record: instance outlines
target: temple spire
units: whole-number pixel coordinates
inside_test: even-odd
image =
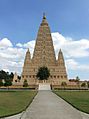
[[[43,13],[43,18],[41,24],[41,26],[48,26],[48,23],[47,22],[45,13]]]
[[[28,52],[30,53],[29,49],[29,47],[27,51]]]
[[[25,75],[28,76],[26,75],[30,72],[31,62],[31,57],[30,52],[28,47],[28,50],[27,50],[25,58],[24,63],[22,74],[22,76],[26,76]],[[27,77],[24,78],[26,79]]]
[[[40,26],[38,31],[37,38],[34,51],[32,60],[33,64],[35,64],[39,66],[42,64],[42,67],[45,63],[46,66],[51,65],[52,65],[52,66],[56,64],[56,59],[53,45],[53,41],[52,40],[50,28],[47,22],[46,17],[44,12],[42,22]]]
[[[29,47],[26,53],[24,65],[28,64],[29,62],[30,64],[31,57],[29,49]]]
[[[58,54],[58,65],[64,65],[65,66],[63,54],[61,50],[61,48]]]

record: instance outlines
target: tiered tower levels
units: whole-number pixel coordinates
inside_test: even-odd
[[[22,75],[22,80],[27,80],[29,84],[35,84],[40,82],[36,79],[36,75],[39,67],[46,66],[50,70],[50,74],[51,74],[49,79],[46,81],[53,84],[57,84],[61,85],[59,84],[64,81],[68,81],[67,79],[67,75],[65,65],[63,54],[61,50],[59,52],[58,56],[58,60],[56,60],[53,44],[53,43],[50,30],[49,26],[46,19],[46,17],[44,14],[43,18],[42,23],[41,23],[39,28],[37,37],[34,51],[32,59],[31,58],[29,48],[26,54],[25,60],[24,63]]]

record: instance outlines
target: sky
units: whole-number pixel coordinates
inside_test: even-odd
[[[55,50],[56,57],[57,59],[57,55],[60,48],[62,49],[64,55],[67,72],[69,78],[74,78],[77,76],[79,76],[81,80],[89,80],[89,0],[38,0],[0,0],[0,70],[3,69],[6,71],[10,71],[16,72],[21,75],[25,54],[28,47],[30,50],[32,56],[33,52],[33,51],[37,34],[40,24],[42,20],[43,14],[45,12],[51,31],[51,33]]]

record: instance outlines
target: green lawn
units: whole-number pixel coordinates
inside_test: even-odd
[[[5,116],[12,115],[20,112],[26,109],[27,106],[29,105],[36,94],[38,92],[34,91],[0,91],[0,117]]]
[[[89,114],[89,91],[52,91],[68,102],[78,109]]]

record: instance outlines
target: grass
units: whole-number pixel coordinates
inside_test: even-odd
[[[21,112],[27,108],[28,106],[32,101],[32,100],[37,93],[36,91],[0,91],[0,117],[2,117],[16,114]]]
[[[79,110],[89,114],[89,91],[52,91],[55,93],[66,101]]]

